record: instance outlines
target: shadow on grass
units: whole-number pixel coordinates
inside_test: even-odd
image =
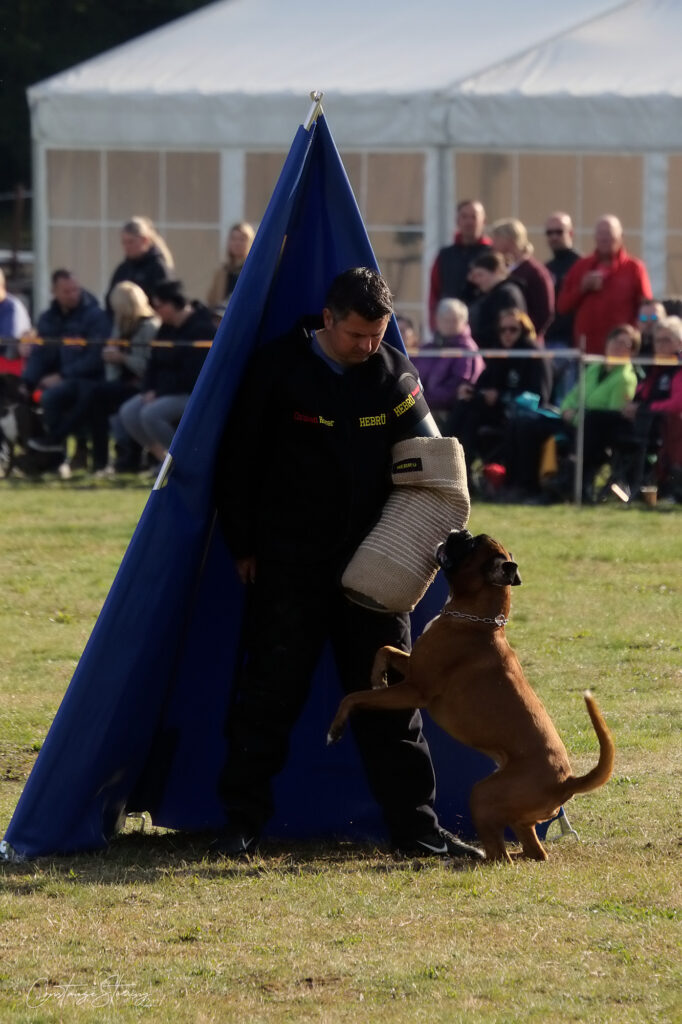
[[[273,874],[284,876],[316,875],[330,869],[370,870],[377,873],[412,872],[445,863],[451,869],[472,869],[472,862],[398,856],[371,842],[361,843],[342,840],[326,842],[302,842],[264,841],[255,855],[244,858],[233,858],[211,852],[210,845],[215,833],[140,833],[119,834],[105,851],[41,858],[0,865],[0,877],[13,880],[12,889],[17,894],[33,892],[41,881],[81,885],[153,884],[164,878],[175,880],[190,879],[251,878]]]

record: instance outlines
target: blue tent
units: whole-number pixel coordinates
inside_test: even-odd
[[[377,266],[357,205],[323,115],[297,133],[226,314],[172,444],[167,479],[152,491],[114,582],[4,837],[18,855],[35,856],[105,847],[129,812],[149,811],[155,824],[185,830],[213,829],[225,823],[215,784],[225,755],[224,719],[239,649],[243,592],[216,524],[212,495],[213,464],[224,423],[249,355],[259,343],[287,331],[300,316],[319,313],[330,280],[349,266]],[[326,729],[341,694],[330,657],[323,656],[310,699],[293,737],[290,761],[276,782],[277,814],[268,827],[270,836],[300,838],[336,835],[382,838],[384,824],[367,788],[351,735],[334,748],[326,748]],[[467,795],[474,780],[489,772],[490,761],[456,744],[431,725],[428,731],[438,777],[437,807],[443,824],[463,834],[471,834]],[[433,587],[414,617],[417,633],[444,600],[443,583]],[[387,332],[387,343],[403,347],[394,321]]]

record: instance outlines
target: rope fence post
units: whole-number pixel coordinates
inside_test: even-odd
[[[575,469],[574,480],[574,503],[579,508],[582,504],[584,456],[585,414],[585,363],[586,339],[585,335],[581,335],[579,341],[578,378],[578,403],[576,431]]]

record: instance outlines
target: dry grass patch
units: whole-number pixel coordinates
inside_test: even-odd
[[[596,742],[580,693],[592,687],[614,732],[617,748],[616,775],[606,788],[568,803],[567,811],[582,840],[550,843],[548,863],[467,868],[393,858],[380,850],[347,844],[267,846],[247,863],[207,857],[207,837],[162,832],[119,836],[107,853],[0,866],[0,1019],[15,1022],[247,1022],[413,1023],[588,1022],[592,1024],[667,1024],[679,1018],[680,850],[679,821],[680,763],[680,515],[608,508],[590,510],[497,508],[475,506],[471,528],[498,536],[519,560],[524,586],[515,590],[509,635],[532,682],[551,710],[579,772],[595,763]],[[110,584],[147,494],[136,490],[45,488],[5,489],[0,530],[0,612],[12,638],[0,655],[0,828],[5,827]]]

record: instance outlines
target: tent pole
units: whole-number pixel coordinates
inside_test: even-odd
[[[305,129],[309,130],[318,117],[323,113],[321,102],[324,93],[320,91],[311,91],[310,96],[312,104],[304,125]]]

